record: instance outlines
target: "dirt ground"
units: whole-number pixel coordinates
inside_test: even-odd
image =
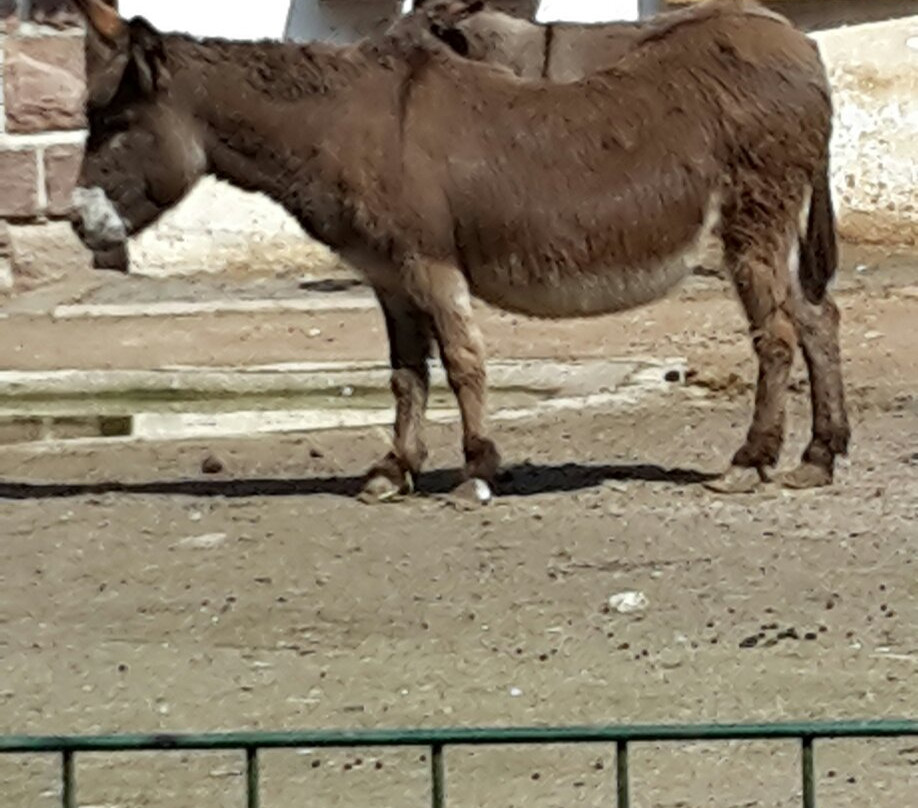
[[[685,356],[695,373],[690,384],[629,410],[568,412],[495,429],[509,469],[496,502],[478,511],[457,510],[442,496],[457,479],[458,439],[456,425],[431,427],[432,459],[419,496],[396,504],[369,507],[353,500],[361,472],[385,449],[384,436],[374,429],[223,441],[118,445],[50,452],[19,446],[0,450],[0,733],[68,733],[634,722],[746,721],[908,717],[918,714],[918,376],[916,271],[897,283],[844,278],[839,292],[854,443],[832,489],[793,493],[770,487],[753,495],[724,498],[699,484],[726,464],[749,420],[754,367],[738,306],[716,282],[693,284],[666,302],[618,317],[549,324],[482,311],[489,352],[500,357]],[[53,320],[33,313],[0,319],[0,353],[7,368],[124,367],[383,357],[386,345],[377,311],[211,315],[175,319]],[[793,743],[644,745],[632,751],[634,804],[642,808],[799,806],[799,755]],[[583,748],[450,750],[447,755],[449,805],[500,808],[613,804],[615,783],[612,749]],[[267,753],[264,806],[427,805],[429,763],[419,751]],[[241,760],[233,755],[86,756],[78,761],[81,806],[199,808],[243,805]],[[918,739],[824,744],[817,746],[818,804],[827,808],[901,808],[918,804]],[[0,759],[2,808],[44,808],[59,804],[56,760]],[[795,462],[808,426],[806,385],[797,367],[785,463]],[[610,595],[643,591],[648,606],[629,615],[608,608]],[[213,452],[226,464],[222,475],[202,476],[201,461]]]

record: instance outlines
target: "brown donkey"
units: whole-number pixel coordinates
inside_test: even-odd
[[[381,497],[409,488],[427,456],[421,428],[428,395],[428,361],[434,339],[461,410],[466,474],[471,483],[494,481],[500,456],[485,430],[485,362],[483,341],[472,317],[471,294],[509,310],[546,318],[596,315],[650,303],[690,272],[700,247],[715,233],[721,238],[728,267],[749,318],[760,369],[752,424],[719,488],[749,491],[776,465],[783,438],[788,377],[798,338],[809,366],[814,428],[801,465],[784,478],[792,486],[830,484],[836,455],[846,451],[848,436],[838,345],[838,311],[826,291],[836,265],[834,225],[827,175],[831,104],[825,71],[814,43],[771,15],[737,13],[735,3],[710,5],[653,29],[615,67],[572,84],[523,81],[504,70],[461,58],[431,35],[423,10],[400,21],[388,34],[350,47],[209,41],[159,33],[141,18],[126,22],[100,0],[79,0],[91,28],[88,47],[89,139],[74,202],[74,228],[95,253],[117,249],[180,200],[205,172],[270,196],[294,215],[306,231],[340,253],[364,274],[379,298],[388,330],[396,411],[394,448],[370,473],[366,491]]]

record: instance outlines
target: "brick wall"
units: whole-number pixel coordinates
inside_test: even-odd
[[[0,91],[0,219],[22,222],[38,222],[66,215],[69,196],[79,169],[84,123],[84,61],[81,23],[69,0],[0,0],[0,58],[2,62],[2,87]]]

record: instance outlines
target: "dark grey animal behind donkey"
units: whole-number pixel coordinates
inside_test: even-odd
[[[474,60],[507,67],[520,77],[528,79],[546,78],[556,82],[574,81],[588,74],[611,64],[632,47],[643,29],[644,23],[620,22],[601,24],[578,24],[564,23],[538,24],[490,7],[482,0],[415,0],[415,12],[423,12],[431,21],[433,33],[460,54]]]
[[[561,22],[541,24],[490,7],[485,0],[415,0],[414,10],[425,14],[430,21],[432,32],[459,54],[473,60],[506,67],[523,79],[545,78],[555,82],[572,82],[611,65],[635,47],[651,31],[697,13],[694,7],[663,13],[639,22],[617,22],[582,24]],[[765,8],[746,6],[744,12],[784,19]]]

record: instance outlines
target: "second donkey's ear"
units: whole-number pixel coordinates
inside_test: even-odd
[[[483,10],[485,6],[485,0],[457,0],[449,4],[449,13],[454,16],[456,22]]]
[[[485,0],[446,0],[446,3],[442,0],[413,0],[412,9],[414,11],[438,5],[448,9],[448,13],[466,15],[476,13],[484,8],[485,4]]]
[[[435,21],[444,27],[449,27],[457,24],[463,20],[484,9],[485,5],[484,0],[416,0],[414,4],[414,10],[424,12],[431,21]]]

